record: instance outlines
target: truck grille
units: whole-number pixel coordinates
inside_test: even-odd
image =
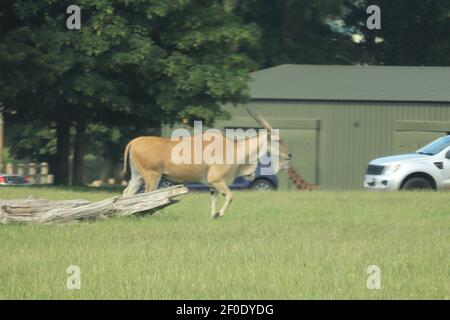
[[[367,169],[367,174],[370,175],[381,175],[384,169],[384,166],[370,165],[369,165]]]

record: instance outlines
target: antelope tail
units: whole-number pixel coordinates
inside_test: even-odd
[[[129,151],[131,146],[131,142],[129,143],[128,143],[125,149],[124,154],[124,163],[122,173],[124,177],[127,176],[128,172],[128,165]]]

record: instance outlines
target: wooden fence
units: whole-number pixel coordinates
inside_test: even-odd
[[[49,174],[49,164],[44,162],[39,164],[32,163],[22,164],[22,163],[14,165],[13,163],[0,164],[0,173],[12,174],[16,174],[18,175],[27,177],[30,183],[43,185],[48,184],[53,184],[54,179],[53,175]]]

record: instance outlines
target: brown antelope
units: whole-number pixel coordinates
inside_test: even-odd
[[[278,168],[287,169],[289,161],[291,157],[286,146],[276,130],[273,130],[269,123],[257,112],[247,108],[250,114],[265,130],[261,130],[255,135],[241,139],[231,139],[223,136],[220,132],[213,134],[202,133],[193,137],[183,137],[184,146],[193,147],[182,150],[184,159],[189,159],[182,164],[178,159],[174,159],[180,146],[180,141],[169,138],[153,137],[139,137],[129,142],[125,149],[124,158],[124,175],[128,170],[128,161],[131,173],[131,178],[128,186],[124,191],[123,195],[132,195],[137,193],[145,182],[145,193],[156,189],[162,176],[172,181],[181,183],[196,182],[208,184],[211,188],[211,217],[216,218],[223,216],[227,208],[232,201],[232,193],[228,187],[238,176],[253,177],[257,167],[257,161],[266,154],[266,150],[270,150],[272,162],[276,157],[279,164]],[[197,142],[201,154],[211,148],[211,145],[218,142],[219,147],[214,150],[215,159],[224,159],[232,152],[232,161],[218,161],[214,162],[196,161],[194,153],[186,154],[186,150],[193,150]],[[217,197],[220,192],[225,197],[225,201],[220,210],[216,212]],[[271,148],[272,144],[276,144],[278,148]]]

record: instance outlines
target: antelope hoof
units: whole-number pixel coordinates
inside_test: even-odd
[[[213,219],[219,219],[217,218],[221,217],[220,212],[217,212],[213,215],[212,216]]]

